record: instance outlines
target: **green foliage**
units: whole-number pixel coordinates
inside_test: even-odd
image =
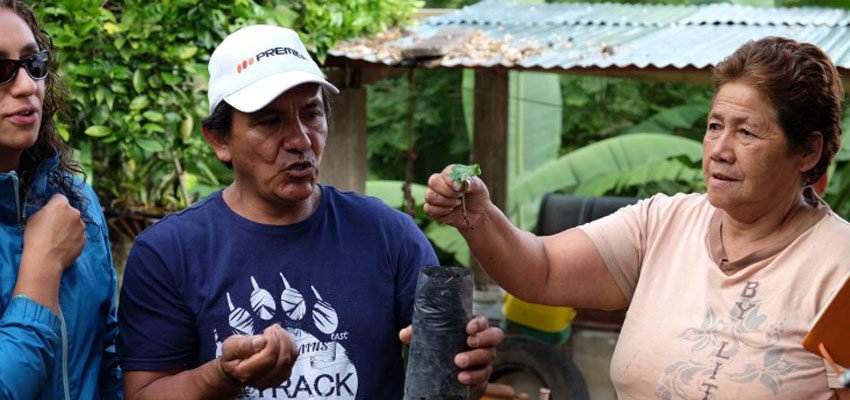
[[[656,82],[632,79],[567,75],[560,75],[561,89],[564,94],[563,111],[563,125],[561,154],[565,154],[594,142],[626,132],[666,132],[689,137],[696,140],[701,140],[709,103],[713,95],[713,90],[709,85]],[[683,107],[679,116],[664,116],[673,107]],[[689,121],[694,122],[687,127]]]
[[[674,106],[663,110],[644,121],[626,130],[626,133],[667,133],[679,131],[684,132],[703,133],[700,131],[690,129],[697,124],[705,120],[710,106],[707,99],[699,104],[687,104],[678,106]]]
[[[481,172],[479,164],[468,165],[460,164],[454,164],[448,176],[456,182],[462,184],[461,199],[462,215],[467,227],[472,227],[467,215],[466,198],[466,190],[470,178],[480,175]]]
[[[207,113],[205,95],[199,90],[207,81],[206,63],[209,55],[225,34],[254,20],[259,11],[257,6],[247,1],[225,3],[178,0],[166,2],[125,1],[119,5],[98,1],[56,0],[44,5],[34,5],[55,43],[61,73],[71,92],[69,125],[60,125],[82,158],[94,186],[106,204],[172,210],[186,207],[190,190],[218,186],[223,172],[199,133],[199,119]]]
[[[380,180],[371,180],[366,182],[366,195],[373,196],[379,198],[391,207],[401,210],[404,206],[403,189],[404,181]],[[414,183],[410,185],[411,194],[417,206],[424,204],[424,195],[427,187],[423,185]]]
[[[807,7],[816,6],[820,7],[843,8],[850,8],[850,3],[846,0],[776,0],[776,6],[793,7]]]
[[[479,164],[466,165],[464,164],[454,164],[452,169],[447,176],[459,183],[464,183],[468,179],[472,177],[480,175],[481,172]]]
[[[511,209],[530,200],[536,199],[545,193],[573,188],[580,185],[586,185],[614,174],[632,173],[649,164],[684,156],[688,162],[696,165],[702,158],[702,146],[700,142],[691,139],[665,134],[629,134],[608,139],[592,144],[551,161],[511,185],[510,191],[516,194],[510,200],[509,208]],[[595,189],[596,193],[607,193],[611,188]],[[616,185],[621,179],[616,179],[611,182]],[[693,177],[691,173],[682,177]]]
[[[417,211],[414,220],[431,242],[437,254],[441,265],[460,265],[468,268],[469,256],[470,252],[464,239],[454,227],[448,225],[444,225],[429,217],[424,212],[423,207],[426,187],[415,183],[410,186],[411,194],[415,202]],[[404,209],[404,202],[402,189],[404,185],[404,181],[378,180],[371,180],[366,182],[366,194],[380,199],[390,206],[400,210]]]
[[[461,8],[465,6],[477,3],[480,0],[425,0],[425,8]]]
[[[412,86],[416,101],[413,112],[414,138],[414,151],[417,156],[414,171],[414,182],[426,183],[430,174],[437,172],[450,163],[469,160],[469,141],[467,137],[461,100],[461,74],[456,71],[436,70],[414,70]],[[406,75],[395,79],[388,79],[367,86],[367,105],[369,133],[367,139],[368,166],[370,179],[404,180],[404,167],[408,151],[408,128],[409,98],[411,85]]]
[[[282,3],[267,1],[274,10],[273,17],[280,25],[297,27],[310,50],[315,52],[319,60],[323,61],[328,51],[340,38],[359,37],[367,37],[407,21],[425,3],[420,0],[300,0]]]
[[[560,86],[536,86],[531,81],[525,91],[534,95],[517,95],[515,90],[511,91],[509,125],[514,144],[516,132],[526,132],[530,138],[525,143],[542,144],[540,149],[527,145],[522,157],[513,144],[509,162],[526,159],[524,178],[512,175],[509,197],[511,219],[530,230],[536,221],[534,213],[539,205],[539,196],[548,191],[576,191],[629,196],[644,196],[659,192],[672,193],[702,189],[701,170],[698,164],[702,149],[698,142],[688,147],[697,161],[676,158],[681,152],[648,159],[645,163],[636,162],[629,168],[605,170],[578,185],[574,182],[567,185],[558,184],[564,178],[555,178],[556,183],[546,190],[530,194],[523,189],[514,190],[514,184],[521,179],[529,181],[523,185],[537,186],[530,181],[538,164],[552,158],[543,153],[549,150],[564,155],[605,139],[639,129],[654,133],[674,134],[700,141],[712,92],[708,85],[651,82],[618,78],[559,75]],[[472,99],[474,91],[474,72],[416,70],[414,77],[416,103],[414,112],[416,164],[415,182],[425,184],[429,175],[442,169],[446,164],[467,161],[472,128]],[[408,81],[406,76],[369,85],[369,131],[368,142],[370,179],[404,180],[403,165],[407,148]],[[466,264],[468,251],[460,234],[442,230],[445,226],[418,219],[418,223],[441,254],[458,257],[442,261],[448,264]],[[534,136],[559,125],[550,118],[560,119],[560,140]],[[522,73],[529,77],[548,74]],[[511,88],[516,89],[517,80],[511,80]],[[639,147],[649,152],[653,148]]]
[[[512,184],[558,156],[561,143],[563,100],[558,74],[537,72],[523,72],[511,71],[509,75],[508,128],[508,186]],[[509,214],[512,221],[522,229],[531,230],[536,225],[541,197],[529,200],[513,209]],[[517,196],[512,192],[508,192],[508,199]]]
[[[60,131],[73,147],[103,203],[114,206],[172,211],[185,207],[195,198],[205,195],[231,179],[231,173],[219,163],[200,133],[200,120],[209,113],[205,90],[208,77],[206,65],[214,48],[226,35],[242,26],[259,22],[276,22],[301,32],[306,45],[322,56],[338,39],[377,32],[408,17],[422,4],[418,0],[366,1],[325,1],[303,0],[274,3],[265,8],[250,0],[219,2],[205,0],[129,1],[121,2],[53,0],[35,3],[34,7],[56,45],[61,75],[71,91],[69,110],[70,121],[59,125]]]
[[[607,173],[590,180],[586,180],[573,188],[570,192],[575,195],[593,197],[613,195],[642,198],[649,197],[659,192],[670,193],[704,191],[703,173],[698,161],[694,162],[687,159],[677,158],[666,159],[649,161],[632,169],[624,169]]]
[[[425,234],[431,241],[436,249],[442,265],[458,265],[469,268],[470,255],[471,253],[465,240],[456,228],[449,225],[442,225],[438,223],[430,223],[424,230]],[[452,256],[448,260],[447,256]]]
[[[823,197],[825,201],[829,204],[834,211],[845,219],[850,219],[850,135],[847,130],[850,129],[850,107],[845,99],[845,108],[842,122],[843,126],[842,144],[833,162],[828,171],[828,182],[827,189]]]
[[[507,157],[509,185],[524,175],[532,172],[558,155],[561,141],[563,98],[559,84],[559,75],[551,73],[521,71],[508,71],[508,142]],[[474,70],[464,70],[462,83],[463,93],[462,98],[468,137],[472,141],[475,82]],[[512,210],[510,216],[512,222],[523,229],[532,229],[536,222],[540,198],[528,201]],[[476,90],[487,90],[485,87]],[[509,198],[514,195],[508,192]]]
[[[562,120],[562,94],[559,84],[559,75],[552,73],[510,71],[508,78],[508,146],[508,161],[509,181],[523,174],[534,170],[557,155],[561,142]]]

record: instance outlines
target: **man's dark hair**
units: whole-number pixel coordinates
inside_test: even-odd
[[[784,131],[791,151],[797,154],[814,151],[813,131],[820,132],[823,140],[821,157],[817,164],[803,175],[805,186],[817,182],[826,171],[832,159],[840,147],[842,130],[841,123],[841,105],[844,93],[840,76],[828,56],[820,49],[812,44],[800,43],[790,39],[777,37],[768,37],[755,41],[747,42],[713,69],[715,92],[727,83],[737,81],[751,84],[765,95],[774,111],[776,120]]]

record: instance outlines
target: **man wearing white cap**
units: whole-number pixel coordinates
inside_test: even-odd
[[[187,209],[167,217],[138,236],[127,261],[119,311],[119,346],[127,399],[247,398],[326,399],[401,399],[404,378],[399,331],[410,323],[415,285],[420,267],[439,264],[430,244],[409,216],[390,208],[377,200],[316,183],[327,135],[328,95],[339,91],[325,79],[294,31],[283,28],[261,25],[244,28],[226,37],[209,59],[210,116],[203,121],[204,135],[220,159],[234,170],[234,183]],[[471,351],[459,354],[454,360],[462,370],[457,379],[481,392],[490,373],[495,346],[503,339],[500,329],[488,327],[486,318],[475,318],[467,327]],[[409,340],[409,328],[400,335]]]

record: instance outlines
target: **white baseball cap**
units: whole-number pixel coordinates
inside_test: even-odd
[[[222,100],[241,112],[250,113],[260,110],[287,90],[304,83],[319,83],[336,95],[340,90],[327,81],[318,66],[312,59],[295,31],[277,26],[265,25],[254,25],[239,29],[227,36],[211,55],[208,68],[210,75],[208,91],[210,110],[211,114]]]

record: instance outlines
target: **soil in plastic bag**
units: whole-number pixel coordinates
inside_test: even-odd
[[[468,400],[469,388],[458,382],[457,376],[460,371],[454,364],[454,359],[457,354],[468,350],[465,327],[472,317],[473,275],[466,269],[458,267],[425,267],[420,272],[417,283],[414,303],[413,320],[413,334],[406,373],[404,400]]]

